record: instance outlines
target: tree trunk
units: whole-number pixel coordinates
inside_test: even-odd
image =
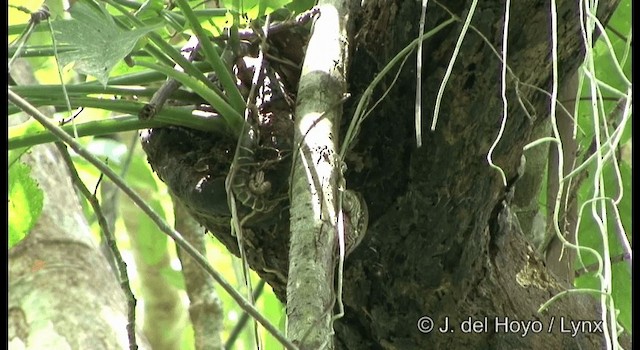
[[[44,207],[36,225],[24,239],[9,251],[9,308],[10,348],[45,349],[128,349],[127,322],[127,305],[124,294],[106,260],[93,240],[91,232],[69,177],[69,173],[54,145],[35,146],[21,159],[32,167],[32,175],[44,193]],[[150,349],[146,340],[138,334],[137,341],[139,349]]]
[[[347,156],[347,188],[363,193],[369,207],[369,231],[358,249],[351,254],[345,266],[343,300],[347,314],[335,323],[337,349],[421,349],[430,348],[513,349],[593,349],[602,347],[604,334],[583,332],[573,336],[565,332],[571,320],[599,320],[598,305],[592,297],[572,293],[554,302],[547,311],[539,313],[537,308],[555,294],[572,286],[549,271],[527,240],[511,207],[512,193],[506,189],[499,173],[488,164],[487,157],[502,122],[501,61],[504,3],[480,1],[446,85],[434,131],[430,130],[436,97],[470,5],[468,1],[447,1],[448,12],[437,2],[431,1],[427,10],[425,32],[452,18],[448,10],[460,18],[424,42],[422,105],[422,147],[417,149],[414,136],[415,58],[408,60],[392,89],[393,76],[389,76],[373,94],[372,102],[389,92],[364,123],[355,147]],[[538,1],[511,1],[507,62],[512,72],[507,77],[508,117],[502,137],[492,155],[492,161],[503,170],[510,186],[517,177],[523,148],[535,131],[544,130],[549,119],[550,94],[552,83],[550,3]],[[341,140],[362,92],[392,57],[418,36],[420,2],[372,0],[354,3],[349,19],[352,32],[348,89],[352,97],[345,104]],[[224,175],[206,177],[209,184],[195,193],[188,187],[202,176],[176,176],[176,169],[191,168],[197,157],[185,157],[178,163],[170,144],[179,143],[188,152],[207,147],[183,142],[208,137],[194,132],[185,138],[184,131],[160,131],[144,140],[145,148],[154,167],[192,212],[233,254],[238,254],[236,238],[230,235],[221,180]],[[270,284],[281,301],[286,300],[289,214],[285,202],[280,212],[270,218],[248,224],[243,236],[248,263]],[[557,1],[559,86],[576,71],[584,53],[577,1]],[[617,4],[616,0],[600,2],[598,16],[605,23]],[[418,328],[429,322],[428,316],[437,327],[427,334]],[[474,320],[475,332],[465,332]],[[515,192],[532,190],[515,186]]]
[[[355,349],[375,348],[396,349],[453,348],[490,349],[593,349],[603,347],[602,333],[580,333],[576,338],[561,332],[561,320],[566,330],[569,320],[599,320],[595,299],[574,293],[557,301],[546,312],[538,313],[538,307],[555,294],[572,286],[551,273],[527,241],[513,212],[498,173],[487,164],[487,153],[499,130],[502,112],[500,89],[500,59],[472,28],[467,34],[444,92],[435,131],[428,131],[438,89],[462,26],[458,21],[424,43],[422,107],[423,117],[423,146],[417,150],[414,139],[413,108],[415,61],[407,63],[395,86],[364,125],[358,145],[350,158],[348,184],[366,195],[372,220],[365,241],[350,259],[345,274],[347,315],[336,325],[337,337],[344,348]],[[520,83],[517,95],[515,79],[507,79],[508,117],[505,131],[493,155],[493,162],[505,170],[507,180],[515,179],[524,146],[535,127],[548,119],[549,97],[523,84],[529,84],[550,92],[551,82],[550,6],[547,2],[515,1],[511,5],[507,62]],[[383,2],[368,1],[356,19],[357,34],[349,88],[356,96],[391,57],[417,36],[420,3],[405,1]],[[585,49],[581,37],[577,1],[558,1],[558,58],[560,81],[571,76],[580,63]],[[504,6],[502,2],[479,2],[471,23],[501,52]],[[428,2],[426,32],[450,17],[436,2]],[[445,5],[464,20],[470,2],[450,1]],[[615,7],[616,1],[600,2],[601,20],[605,20]],[[531,326],[526,337],[523,326],[504,329],[504,321],[522,321]],[[429,316],[437,327],[427,335],[416,327],[427,325]],[[475,332],[465,333],[469,321],[481,321]],[[523,111],[517,98],[522,99],[529,110]]]
[[[119,283],[118,277],[94,241],[67,168],[59,151],[54,144],[33,147],[19,159],[31,167],[31,175],[43,192],[43,208],[37,222],[25,238],[9,250],[9,349],[125,349],[130,348],[128,329],[128,303]],[[29,64],[19,58],[13,66],[12,76],[18,84],[38,84]],[[139,349],[150,349],[149,342],[137,332],[136,342]],[[49,108],[42,108],[42,112],[49,117],[53,113]]]

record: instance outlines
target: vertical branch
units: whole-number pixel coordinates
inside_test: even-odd
[[[295,126],[294,143],[300,147],[294,160],[291,188],[291,236],[289,274],[287,289],[288,336],[300,347],[316,349],[332,347],[331,311],[334,299],[333,286],[333,272],[335,260],[337,217],[337,186],[341,177],[337,140],[341,113],[340,102],[345,91],[346,30],[347,2],[338,0],[319,1],[320,15],[316,22],[308,46],[300,80]]]
[[[178,246],[177,253],[182,265],[182,270],[185,280],[185,288],[190,301],[189,312],[195,335],[195,350],[214,350],[223,349],[220,334],[223,324],[224,316],[222,304],[215,291],[213,279],[204,270],[199,267],[197,262]],[[204,229],[191,216],[185,208],[176,198],[172,197],[174,206],[175,220],[175,227],[201,254],[206,255],[206,250],[204,238]]]
[[[185,311],[180,298],[179,290],[168,282],[161,271],[170,269],[170,258],[166,237],[151,225],[151,220],[143,216],[139,216],[139,212],[129,198],[123,197],[121,201],[122,214],[125,220],[126,232],[129,238],[140,285],[140,298],[144,300],[143,311],[143,331],[154,349],[174,349],[180,346],[182,330],[185,326]],[[151,193],[145,193],[145,198],[156,210],[160,209],[158,203],[152,203]]]

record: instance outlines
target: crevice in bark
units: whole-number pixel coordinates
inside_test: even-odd
[[[347,265],[346,277],[352,282],[345,291],[346,304],[356,315],[349,315],[337,326],[339,342],[347,348],[368,348],[354,344],[370,338],[381,348],[513,348],[568,347],[599,348],[601,334],[587,334],[577,340],[560,334],[522,338],[515,335],[492,332],[470,335],[422,334],[413,328],[420,316],[429,315],[441,326],[445,316],[458,323],[468,318],[506,316],[519,320],[539,320],[548,326],[551,316],[594,319],[598,316],[593,298],[582,296],[562,299],[547,313],[539,315],[536,308],[555,293],[568,287],[549,272],[541,259],[533,253],[509,207],[501,204],[505,194],[498,176],[486,163],[486,154],[499,126],[502,104],[499,93],[499,60],[476,33],[470,32],[466,38],[446,90],[436,132],[426,132],[422,148],[416,150],[412,135],[412,107],[414,63],[408,62],[399,84],[366,122],[356,152],[367,154],[374,169],[361,168],[361,172],[349,172],[348,183],[362,183],[374,220],[370,224],[369,235]],[[509,64],[521,81],[547,89],[550,83],[548,12],[544,4],[512,3],[511,22],[509,37]],[[372,0],[361,13],[376,13],[395,8],[394,26],[384,33],[390,40],[376,41],[362,39],[373,37],[377,26],[368,19],[355,21],[364,24],[356,35],[354,64],[349,81],[352,93],[369,82],[381,63],[388,61],[388,52],[396,52],[416,36],[419,11],[419,3],[397,1],[383,5]],[[542,122],[548,112],[548,96],[520,86],[520,93],[534,109],[532,121],[520,110],[512,79],[508,85],[509,117],[504,135],[494,155],[494,162],[503,168],[508,179],[515,177],[522,150],[534,127]],[[460,29],[460,25],[448,28],[425,42],[423,62],[423,111],[425,116],[431,116],[436,92]],[[559,17],[566,19],[559,30],[560,78],[564,79],[576,69],[583,51],[574,2],[559,2]],[[503,4],[482,3],[472,23],[498,48],[501,43]],[[437,4],[429,3],[426,30],[449,18]],[[456,2],[445,4],[462,18],[468,3]],[[388,173],[392,181],[372,181],[371,173]],[[393,145],[387,155],[368,149]],[[603,14],[614,7],[614,2],[599,6]]]

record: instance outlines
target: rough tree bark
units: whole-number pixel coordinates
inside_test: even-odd
[[[543,314],[538,313],[539,306],[555,294],[572,286],[562,278],[554,276],[526,239],[510,203],[500,176],[487,164],[486,155],[498,132],[503,114],[500,90],[500,59],[490,47],[501,48],[504,5],[500,0],[479,2],[471,24],[444,92],[438,124],[433,132],[423,126],[423,147],[416,148],[414,134],[415,59],[408,62],[394,86],[363,125],[357,144],[347,158],[347,183],[350,189],[363,193],[369,208],[369,232],[358,249],[347,259],[343,299],[347,315],[335,323],[337,349],[413,349],[436,348],[511,349],[599,349],[604,341],[601,333],[582,333],[575,337],[560,332],[560,320],[598,320],[597,304],[591,297],[574,294],[558,300]],[[507,180],[515,179],[525,143],[548,122],[550,96],[528,86],[550,91],[552,81],[549,1],[512,1],[507,62],[515,75],[507,81],[508,117],[504,134],[493,154],[493,162],[504,170]],[[358,98],[382,67],[399,51],[418,36],[420,2],[371,0],[362,2],[354,1],[350,19],[352,30],[348,89],[352,97],[346,104],[342,128],[344,132]],[[244,239],[249,264],[273,287],[280,300],[286,300],[289,214],[285,204],[279,214],[265,221],[248,225]],[[463,23],[459,20],[425,41],[423,58],[423,113],[426,125],[430,123],[436,95]],[[585,51],[580,31],[578,1],[557,0],[559,84],[576,72]],[[228,219],[213,218],[209,209],[224,213],[224,209],[202,204],[217,196],[224,207],[224,194],[211,176],[211,186],[194,195],[172,170],[164,176],[184,193],[181,198],[199,220],[234,253],[238,254],[236,239],[229,234]],[[187,168],[196,160],[177,162],[175,152],[162,147],[185,137],[162,132],[146,140],[145,148],[159,171],[168,165],[170,169]],[[547,328],[555,321],[552,333],[501,332],[495,332],[496,317],[524,322],[538,321]],[[428,31],[452,17],[438,2],[430,1],[424,27]],[[430,316],[439,327],[447,321],[455,332],[420,333],[415,325],[422,316]],[[488,321],[488,331],[462,334],[460,323],[471,318]],[[458,0],[446,2],[449,11],[464,19],[471,2]],[[605,23],[618,1],[600,1],[598,15]],[[391,84],[391,76],[381,85],[384,90]],[[518,185],[515,193],[531,190]],[[192,134],[192,140],[206,135]],[[383,94],[376,91],[374,101]]]
[[[294,139],[294,143],[300,146],[294,158],[291,183],[290,213],[291,231],[287,293],[287,333],[294,343],[302,348],[319,349],[333,349],[331,321],[332,315],[335,259],[339,202],[338,186],[341,176],[337,134],[342,110],[341,101],[345,92],[345,61],[346,21],[343,16],[347,11],[346,0],[332,1],[319,1],[320,17],[316,22],[308,45],[298,90]]]
[[[560,320],[598,320],[598,304],[586,295],[571,295],[561,299],[540,315],[538,307],[556,293],[571,287],[564,279],[553,274],[533,250],[511,208],[500,178],[487,164],[486,155],[500,125],[502,104],[500,93],[500,61],[487,42],[472,30],[467,34],[440,106],[440,118],[434,132],[424,130],[422,148],[415,148],[413,120],[414,74],[410,60],[393,88],[363,126],[358,142],[348,158],[347,183],[366,197],[371,219],[366,239],[346,263],[344,299],[347,315],[335,323],[337,349],[413,349],[436,348],[509,349],[601,349],[603,334],[583,332],[574,337],[560,331]],[[41,184],[54,190],[45,201],[45,211],[33,232],[10,252],[10,320],[15,341],[24,343],[43,331],[53,344],[65,343],[74,348],[123,348],[125,335],[115,333],[108,320],[101,324],[92,312],[85,332],[77,333],[69,317],[69,306],[79,306],[76,316],[87,310],[100,310],[117,316],[119,326],[124,326],[124,305],[112,274],[94,246],[87,239],[86,221],[74,214],[81,212],[77,200],[62,201],[74,192],[49,154],[34,150],[34,169]],[[348,89],[354,97],[344,108],[348,117],[357,97],[391,57],[417,36],[420,2],[371,0],[354,9],[351,18],[355,36],[351,39],[352,55]],[[508,64],[519,81],[548,91],[551,83],[549,1],[512,1]],[[510,102],[506,129],[493,158],[511,180],[515,177],[524,144],[548,117],[549,96],[520,84],[516,95],[515,80],[510,78],[507,91]],[[279,298],[285,301],[288,265],[288,214],[250,227],[246,238],[249,264],[273,286]],[[435,96],[462,25],[459,21],[425,42],[423,61],[423,114],[430,117]],[[584,52],[576,1],[558,0],[558,63],[561,83],[575,72]],[[472,23],[495,48],[501,46],[504,3],[496,1],[479,2]],[[193,213],[237,255],[236,238],[229,235],[228,220],[214,220],[205,213]],[[497,316],[499,321],[542,322],[543,333],[495,331]],[[427,31],[451,17],[436,1],[429,2],[426,26]],[[439,328],[448,323],[453,332],[420,333],[416,325],[422,316],[430,316]],[[487,322],[488,330],[463,334],[459,325],[469,319]],[[445,4],[456,15],[464,18],[470,1],[456,0]],[[598,16],[605,22],[618,1],[601,1]],[[210,201],[215,195],[222,208],[227,201],[217,193],[204,193]],[[68,284],[82,286],[90,291],[73,288],[81,297],[74,298]],[[525,100],[526,114],[516,100]],[[545,332],[554,319],[554,332]],[[42,317],[61,318],[59,324]],[[192,212],[197,203],[186,203]],[[516,185],[516,193],[527,189]],[[56,312],[62,306],[68,314]],[[55,294],[68,299],[54,299]]]
[[[62,158],[54,145],[32,147],[30,152],[21,158],[32,167],[32,176],[39,184],[44,193],[44,206],[40,218],[27,237],[9,251],[9,336],[10,348],[39,349],[129,349],[127,333],[127,302],[115,275],[95,243]],[[151,348],[144,338],[138,335],[137,342],[139,349]]]
[[[42,212],[36,224],[25,238],[9,250],[9,328],[8,341],[10,349],[129,349],[127,329],[128,304],[117,277],[94,240],[62,156],[54,144],[33,147],[20,159],[31,167],[31,176],[38,184],[44,195]],[[19,59],[13,67],[12,76],[18,84],[37,84],[29,64]],[[136,340],[139,349],[151,349],[146,339],[139,333]],[[43,108],[43,113],[51,115],[51,109]]]
[[[346,349],[376,348],[399,349],[441,348],[505,349],[578,348],[601,348],[603,341],[602,334],[583,333],[575,338],[559,332],[558,320],[598,320],[597,305],[591,297],[573,296],[561,299],[542,315],[537,312],[538,307],[555,293],[570,287],[564,280],[551,274],[540,257],[534,254],[509,206],[499,176],[487,164],[486,155],[500,125],[502,102],[500,96],[500,61],[479,35],[471,30],[466,37],[443,98],[436,131],[424,131],[423,147],[416,149],[413,137],[413,72],[409,68],[399,77],[399,84],[365,124],[359,144],[351,158],[361,164],[361,172],[352,172],[347,182],[358,185],[368,199],[372,220],[364,246],[356,251],[347,267],[345,299],[350,311],[337,326],[338,339]],[[356,50],[349,82],[351,91],[359,91],[391,56],[415,37],[420,10],[417,2],[391,1],[368,1],[357,19]],[[551,91],[550,3],[541,1],[511,2],[508,63],[520,81]],[[520,85],[520,98],[529,102],[530,120],[517,102],[514,80],[510,79],[508,87],[509,109],[506,130],[492,159],[505,170],[508,179],[515,178],[523,147],[536,127],[548,118],[549,97]],[[431,116],[439,85],[461,27],[459,23],[425,42],[423,61],[423,114]],[[558,1],[559,74],[561,82],[572,75],[583,57],[577,1]],[[489,331],[461,335],[459,324],[470,317],[477,319],[489,318],[489,329],[494,330],[496,316],[525,322],[538,320],[548,327],[553,316],[556,323],[553,333],[527,334]],[[472,22],[496,48],[501,47],[504,2],[479,2]],[[430,316],[439,327],[448,319],[458,333],[419,333],[415,326],[421,316]],[[450,17],[436,2],[429,2],[426,30]],[[464,19],[469,1],[449,1],[445,6]],[[600,2],[599,17],[606,20],[617,1]]]

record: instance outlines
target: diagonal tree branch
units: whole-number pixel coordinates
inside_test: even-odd
[[[294,349],[297,347],[289,341],[285,336],[262,315],[246,300],[216,271],[209,265],[205,257],[200,253],[184,239],[181,234],[170,227],[151,209],[139,195],[128,186],[121,177],[85,149],[76,141],[48,119],[40,112],[18,95],[10,91],[8,93],[10,101],[29,114],[58,137],[65,143],[69,145],[73,150],[97,168],[111,180],[145,212],[162,231],[168,235],[183,249],[198,262],[201,267],[219,283],[224,290],[228,292],[233,299],[237,302],[240,307],[248,312],[288,349]]]
[[[181,262],[185,283],[185,288],[190,301],[189,312],[195,335],[195,350],[216,350],[223,349],[220,333],[223,328],[224,312],[222,303],[215,290],[214,280],[202,270],[198,266],[197,262],[185,253],[181,248],[177,246],[177,253]],[[175,227],[200,253],[206,256],[206,251],[204,230],[177,199],[172,197],[175,215]]]

